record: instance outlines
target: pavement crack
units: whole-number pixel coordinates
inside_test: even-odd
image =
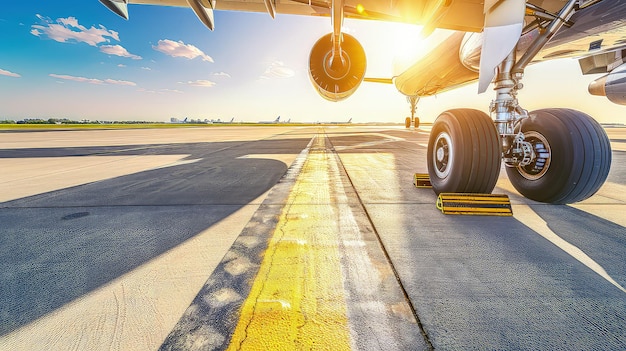
[[[243,346],[247,340],[249,335],[249,329],[255,320],[257,311],[257,307],[261,301],[260,298],[263,294],[266,288],[266,284],[270,278],[270,274],[275,263],[275,257],[279,247],[279,244],[287,234],[285,228],[289,222],[289,214],[297,199],[301,192],[297,185],[291,191],[295,194],[291,196],[291,200],[279,216],[284,220],[280,220],[281,226],[274,231],[275,234],[280,234],[278,236],[272,235],[270,242],[271,253],[267,259],[268,265],[268,269],[264,272],[264,276],[258,293],[254,298],[254,303],[252,309],[251,315],[245,326],[242,338],[236,350],[242,350]],[[303,163],[302,168],[304,169],[309,161],[308,156]],[[304,325],[298,327],[302,328]]]

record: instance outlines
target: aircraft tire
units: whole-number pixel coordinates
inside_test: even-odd
[[[612,158],[610,142],[606,133],[599,123],[585,113],[569,109],[544,109],[531,112],[530,117],[521,123],[521,131],[526,135],[526,140],[531,142],[536,153],[543,152],[545,157],[540,157],[528,166],[506,167],[507,174],[512,184],[523,196],[536,201],[555,204],[565,204],[579,202],[595,194],[604,183],[609,173]]]
[[[408,128],[406,129],[410,128],[411,124],[411,117],[406,117],[405,120],[405,128]]]
[[[414,127],[415,129],[419,128],[420,124],[420,119],[417,117],[415,117],[414,120]]]
[[[497,181],[500,169],[501,156],[499,135],[496,130],[493,122],[488,115],[481,111],[470,109],[457,109],[444,112],[437,119],[433,125],[428,143],[427,160],[429,175],[433,190],[438,194],[444,192],[483,193],[491,193]]]

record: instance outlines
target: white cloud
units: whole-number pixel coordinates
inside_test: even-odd
[[[181,84],[186,84],[191,86],[202,87],[212,87],[216,85],[216,83],[208,80],[195,80],[197,81],[179,82]]]
[[[66,80],[69,80],[79,82],[84,82],[94,84],[103,84],[103,81],[102,81],[98,79],[93,79],[82,77],[71,76],[67,75],[49,74],[50,77]]]
[[[119,45],[103,45],[101,46],[100,47],[100,51],[107,54],[130,58],[134,60],[139,60],[143,58],[140,56],[129,53],[125,48]]]
[[[270,65],[266,70],[261,76],[262,79],[283,78],[290,78],[295,75],[295,71],[285,66],[283,62],[279,61],[273,61]]]
[[[79,24],[77,19],[73,17],[63,18],[56,19],[56,23],[50,19],[38,14],[37,16],[42,22],[42,24],[32,25],[32,29],[30,33],[38,37],[44,35],[58,42],[66,42],[70,41],[83,42],[92,46],[96,46],[101,43],[108,42],[112,39],[119,41],[119,33],[107,29],[101,25],[97,28],[93,26],[91,28],[87,28]]]
[[[142,71],[143,70],[151,71],[152,69],[148,67],[141,67]]]
[[[172,93],[183,94],[184,92],[179,90],[171,89],[161,89],[157,91],[155,90],[149,90],[144,88],[140,88],[136,91],[154,94],[163,94]]]
[[[162,89],[161,91],[166,93],[170,92],[172,93],[183,94],[184,92],[179,90],[173,89]]]
[[[159,40],[157,45],[152,48],[157,51],[158,51],[170,56],[175,57],[183,57],[191,60],[197,57],[201,57],[203,61],[214,62],[212,58],[199,49],[193,45],[185,43],[181,41],[176,42],[168,39]]]
[[[213,76],[220,77],[231,78],[231,76],[227,73],[223,72],[219,72],[217,73],[213,73]]]
[[[136,86],[136,83],[134,82],[129,81],[121,80],[105,79],[104,82],[108,84],[118,85],[129,86]]]
[[[117,67],[123,68],[128,67],[126,65],[122,64],[118,64]]]
[[[10,77],[14,77],[18,78],[22,76],[16,73],[1,69],[0,70],[0,75],[8,76]]]
[[[87,83],[99,85],[107,85],[105,84],[113,85],[136,86],[136,83],[128,81],[120,80],[107,79],[103,80],[93,78],[89,78],[76,76],[67,75],[49,74],[50,77],[66,80],[74,81],[83,83]]]

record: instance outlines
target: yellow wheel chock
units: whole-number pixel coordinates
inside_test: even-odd
[[[431,182],[430,181],[429,174],[415,173],[414,178],[414,185],[418,188],[432,188]]]
[[[440,193],[438,197],[436,206],[445,214],[481,215],[509,216],[513,215],[509,197],[503,194],[489,194],[467,193]]]
[[[503,194],[458,193],[440,193],[437,200],[436,207],[445,214],[482,215],[509,216],[513,215],[509,197]],[[418,173],[414,173],[414,185],[418,188],[433,188],[428,174]]]

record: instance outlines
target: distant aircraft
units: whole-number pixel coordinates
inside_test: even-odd
[[[281,116],[278,116],[275,120],[271,121],[263,121],[257,122],[260,124],[279,124],[280,122],[280,120]]]
[[[352,120],[352,118],[351,117],[348,121],[342,122],[333,121],[335,122],[329,122],[329,124],[351,124]]]
[[[607,75],[591,83],[588,90],[591,94],[605,96],[614,103],[626,105],[626,0],[407,0],[385,1],[363,0],[266,0],[260,1],[232,0],[99,0],[123,18],[128,18],[127,3],[184,6],[191,7],[201,21],[212,31],[215,25],[214,10],[266,12],[273,17],[279,13],[330,17],[332,32],[315,43],[309,56],[309,73],[315,88],[322,97],[332,101],[339,101],[353,94],[365,78],[366,59],[364,50],[356,38],[342,31],[343,18],[351,18],[420,24],[426,36],[437,28],[457,31],[441,42],[433,43],[430,51],[393,77],[369,80],[394,84],[407,98],[412,111],[408,125],[415,122],[415,107],[421,97],[430,96],[477,80],[480,94],[493,82],[496,95],[489,109],[491,116],[474,109],[456,109],[443,112],[433,124],[427,154],[429,178],[436,193],[451,192],[489,193],[495,188],[502,160],[512,184],[523,195],[534,200],[549,203],[571,203],[583,200],[594,194],[606,180],[611,164],[611,150],[607,135],[596,121],[582,112],[566,109],[547,109],[529,112],[520,105],[517,95],[522,86],[524,70],[530,63],[565,57],[578,57],[583,74],[603,73]]]
[[[226,122],[228,121],[221,121],[220,119],[214,120],[209,121],[214,124],[231,124],[233,123],[235,118],[233,117],[230,121]]]

